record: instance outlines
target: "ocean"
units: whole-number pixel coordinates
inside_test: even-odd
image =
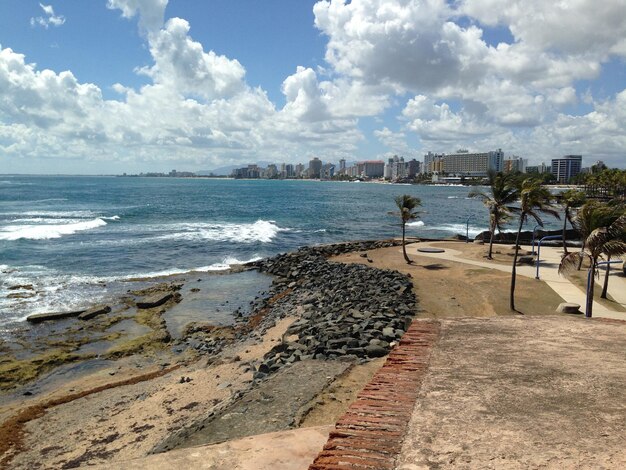
[[[128,289],[127,280],[137,278],[154,278],[192,271],[208,272],[226,270],[229,266],[293,250],[301,246],[350,240],[387,238],[401,235],[397,218],[388,214],[395,209],[394,197],[403,193],[419,197],[422,202],[421,220],[410,223],[408,235],[434,238],[466,233],[466,221],[470,216],[469,235],[474,235],[487,228],[487,212],[480,201],[467,198],[469,187],[402,185],[338,182],[173,178],[29,176],[0,176],[0,334],[24,323],[28,314],[70,309],[103,301]],[[20,289],[15,286],[32,286],[32,289]]]

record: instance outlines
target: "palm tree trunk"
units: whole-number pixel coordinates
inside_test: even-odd
[[[492,258],[493,241],[495,234],[495,225],[493,222],[491,225],[490,236],[490,240],[488,254],[487,258],[489,259],[493,259]]]
[[[586,317],[591,318],[592,316],[592,311],[594,294],[595,280],[595,271],[597,259],[591,259],[591,265],[589,269],[590,275],[587,297],[585,315]]]
[[[607,261],[605,272],[605,276],[602,293],[601,294],[601,298],[607,299],[608,282],[609,280],[610,266],[610,262],[611,258],[609,254]]]
[[[580,271],[583,262],[584,256],[583,256],[585,249],[586,244],[586,240],[583,240],[582,246],[581,249],[581,255],[579,259],[579,262],[577,270]]]
[[[516,237],[515,246],[511,277],[510,298],[510,309],[515,312],[515,302],[514,297],[516,281],[516,265],[518,256],[520,235],[523,225],[524,216],[523,212],[520,216],[520,222],[518,230]]]
[[[406,224],[403,220],[402,227],[402,244],[403,254],[405,261],[410,265],[411,261],[408,256],[406,251],[405,232],[405,228]]]
[[[565,209],[564,220],[562,238],[564,254],[567,255],[568,253],[566,242],[566,229],[568,217],[568,210],[567,208]]]

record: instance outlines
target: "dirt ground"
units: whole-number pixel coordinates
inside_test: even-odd
[[[425,318],[484,317],[500,315],[517,315],[509,310],[510,274],[504,272],[446,261],[437,261],[429,258],[411,254],[414,264],[409,265],[404,261],[401,249],[397,247],[391,247],[368,252],[369,259],[361,257],[361,253],[351,253],[333,258],[334,261],[356,263],[386,269],[394,269],[411,275],[419,305],[418,317]],[[518,276],[516,290],[516,308],[524,314],[535,315],[554,314],[556,307],[563,301],[553,290],[544,283]],[[449,246],[445,243],[438,245],[444,248],[447,246],[466,253],[469,258],[481,260],[486,248],[481,245],[450,242]],[[499,259],[511,261],[507,254],[502,254]],[[502,245],[499,251],[506,252],[513,251]]]
[[[583,318],[556,316],[550,317],[518,316],[513,318],[469,319],[442,320],[441,336],[432,356],[429,369],[422,386],[397,468],[404,470],[435,468],[479,468],[508,469],[544,468],[550,469],[626,468],[626,361],[626,330],[624,326],[599,320],[590,321]]]

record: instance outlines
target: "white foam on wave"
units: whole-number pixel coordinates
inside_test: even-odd
[[[415,221],[413,222],[408,222],[406,225],[409,227],[422,227],[425,225],[423,221]]]
[[[260,260],[260,257],[254,257],[248,260],[243,261],[233,257],[225,257],[222,262],[216,263],[206,266],[183,269],[176,268],[154,272],[138,274],[128,275],[122,277],[118,277],[119,280],[140,279],[147,279],[184,274],[195,272],[205,272],[222,271],[230,269],[233,265],[241,265]]]
[[[14,241],[21,239],[39,240],[60,238],[65,235],[70,235],[80,231],[84,231],[107,225],[105,221],[100,218],[97,218],[92,220],[62,224],[17,225],[12,225],[0,227],[0,240]]]
[[[23,216],[30,217],[62,218],[90,218],[95,217],[99,215],[89,210],[61,211],[56,211],[36,210],[33,211],[29,211],[16,213],[8,213],[3,215]]]
[[[178,224],[173,227],[176,232],[156,237],[160,240],[172,239],[197,240],[228,241],[232,241],[242,243],[251,243],[256,242],[269,243],[282,231],[288,231],[291,229],[278,227],[274,221],[259,220],[253,223],[244,224],[228,223],[219,224],[203,223],[188,223]]]
[[[467,228],[466,224],[462,223],[450,223],[448,224],[442,224],[431,226],[424,226],[424,230],[431,231],[438,231],[445,232],[453,234],[460,234],[465,235]],[[476,235],[487,229],[485,228],[469,225],[469,235]]]
[[[117,215],[113,215],[115,216],[105,217],[100,217],[101,219],[106,220],[120,220],[120,217]]]

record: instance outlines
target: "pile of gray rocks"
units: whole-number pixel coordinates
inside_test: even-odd
[[[252,309],[253,313],[262,309],[266,311],[260,331],[284,316],[290,315],[298,318],[291,326],[283,338],[266,356],[255,372],[255,378],[262,378],[287,364],[306,359],[322,359],[363,360],[386,355],[391,347],[404,333],[410,324],[416,312],[416,300],[412,290],[412,280],[400,272],[373,268],[363,265],[328,262],[327,256],[397,245],[397,240],[384,241],[358,242],[303,248],[297,251],[254,262],[250,266],[275,276],[269,295],[258,300]]]

